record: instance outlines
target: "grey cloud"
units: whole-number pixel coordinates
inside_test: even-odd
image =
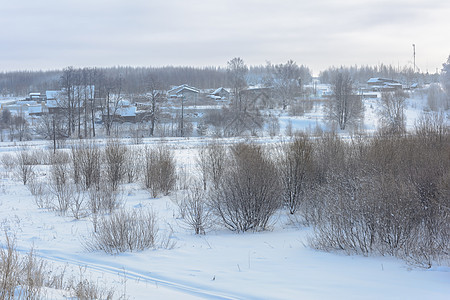
[[[217,0],[213,1],[191,0],[142,1],[98,0],[60,1],[52,0],[30,1],[20,4],[8,1],[0,12],[0,34],[5,46],[0,48],[0,69],[21,69],[37,66],[44,69],[78,64],[93,65],[114,65],[121,64],[144,65],[223,65],[233,56],[241,56],[249,64],[264,64],[267,59],[276,63],[292,59],[299,63],[308,65],[317,71],[330,65],[345,64],[408,63],[410,44],[415,42],[432,65],[440,65],[450,50],[450,40],[443,38],[450,27],[450,19],[441,17],[450,15],[450,4],[445,0],[351,1],[324,0],[320,1],[268,0]]]

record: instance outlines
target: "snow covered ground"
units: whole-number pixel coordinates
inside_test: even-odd
[[[72,218],[59,216],[55,212],[37,209],[27,188],[8,176],[4,176],[1,183],[0,208],[0,218],[2,226],[15,233],[19,250],[26,252],[32,245],[39,256],[57,264],[86,267],[91,278],[98,278],[116,286],[119,295],[124,292],[132,299],[146,299],[150,297],[158,299],[200,298],[223,299],[415,299],[447,299],[450,294],[450,269],[445,267],[426,269],[409,267],[402,261],[388,257],[371,257],[349,256],[337,253],[326,253],[313,250],[306,246],[309,229],[292,226],[282,211],[278,214],[272,229],[266,232],[238,234],[218,229],[203,236],[196,236],[184,226],[178,216],[177,207],[169,197],[151,199],[148,193],[133,185],[125,186],[125,207],[150,207],[157,212],[161,231],[173,228],[172,238],[177,243],[173,250],[161,249],[112,256],[99,252],[89,253],[82,246],[83,240],[91,230],[90,220],[76,221]]]
[[[425,269],[409,266],[403,261],[390,257],[374,257],[348,256],[341,253],[327,253],[310,249],[307,245],[310,229],[293,225],[282,210],[277,214],[269,231],[254,233],[236,234],[221,228],[216,228],[201,236],[197,236],[183,224],[174,201],[175,196],[154,199],[137,184],[124,185],[124,206],[128,208],[148,207],[157,213],[161,234],[171,234],[171,239],[177,243],[173,249],[160,249],[129,253],[112,256],[101,252],[87,252],[82,243],[92,230],[92,224],[88,218],[77,220],[59,215],[46,209],[38,209],[29,190],[9,172],[0,167],[0,227],[16,235],[18,249],[24,253],[33,247],[37,255],[58,266],[67,266],[76,270],[82,268],[89,278],[116,288],[116,297],[126,294],[129,299],[195,299],[199,298],[218,299],[448,299],[450,295],[450,267],[436,267]],[[192,171],[197,146],[209,139],[192,138],[188,139],[169,138],[164,141],[174,148],[178,163],[188,171]],[[295,130],[325,125],[320,111],[314,111],[292,121]],[[366,129],[376,130],[376,102],[367,101],[366,106]],[[414,125],[414,118],[423,108],[418,100],[411,100],[407,115],[409,129]],[[18,145],[0,142],[0,154],[13,153],[19,149]],[[51,299],[64,299],[64,292],[48,290],[46,295]],[[48,142],[34,141],[29,143],[31,148],[45,150],[48,146]],[[157,144],[158,140],[144,139],[144,144]],[[40,177],[48,176],[44,166],[39,172]],[[264,138],[260,142],[274,142],[273,138]],[[283,128],[289,119],[283,117],[281,121]],[[229,139],[230,144],[236,140]]]

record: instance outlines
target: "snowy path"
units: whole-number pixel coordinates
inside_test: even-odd
[[[131,280],[138,282],[146,282],[180,292],[191,296],[209,299],[245,299],[249,296],[232,294],[219,291],[208,290],[199,286],[190,285],[186,282],[176,282],[168,278],[156,275],[150,275],[151,272],[141,270],[125,268],[121,266],[105,261],[103,265],[99,260],[92,261],[86,260],[86,258],[71,254],[67,256],[57,251],[49,250],[42,251],[34,251],[36,256],[50,262],[60,263],[72,266],[78,267],[80,266],[94,272],[100,272],[118,276],[124,279]],[[29,251],[18,249],[18,251],[25,254]]]

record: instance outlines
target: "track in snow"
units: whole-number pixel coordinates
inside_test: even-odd
[[[207,299],[244,299],[250,296],[230,294],[225,292],[209,290],[201,287],[173,281],[172,280],[155,275],[149,275],[136,270],[127,270],[122,267],[107,265],[86,261],[79,259],[68,258],[63,255],[59,254],[54,251],[40,251],[34,250],[34,256],[50,261],[67,264],[75,266],[80,266],[84,267],[88,270],[102,272],[114,275],[119,275],[123,278],[140,282],[145,281],[149,283],[154,283],[161,286],[187,294]],[[22,253],[27,253],[28,251],[20,249],[16,249]]]

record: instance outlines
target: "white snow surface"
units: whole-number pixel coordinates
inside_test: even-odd
[[[87,252],[82,243],[92,230],[92,225],[88,218],[78,220],[44,209],[38,209],[29,189],[0,166],[0,227],[16,235],[18,249],[25,254],[32,246],[37,255],[56,265],[64,265],[75,268],[84,267],[90,278],[117,288],[116,298],[124,293],[131,299],[362,299],[450,299],[450,268],[439,266],[427,269],[410,266],[397,258],[373,256],[367,257],[321,252],[308,247],[308,238],[312,229],[293,225],[284,211],[279,211],[273,220],[270,230],[264,232],[237,234],[218,227],[201,236],[195,235],[187,228],[179,217],[174,195],[154,199],[137,184],[124,185],[124,207],[129,208],[149,207],[156,212],[161,234],[168,234],[172,229],[171,238],[177,243],[173,249],[157,249],[113,255],[109,255],[102,252]],[[189,172],[194,172],[194,162],[198,146],[209,139],[191,138],[187,139],[169,138],[164,141],[175,150],[177,163]],[[312,112],[293,122],[294,128],[323,125],[319,112]],[[376,130],[376,107],[368,102],[366,106],[366,130]],[[7,152],[12,154],[20,148],[18,144],[2,142],[0,146],[0,155]],[[413,119],[423,107],[418,105],[408,111],[408,127],[413,127]],[[49,142],[36,141],[27,143],[31,149],[47,149]],[[50,299],[64,299],[64,294],[60,291],[47,290]],[[46,167],[41,165],[38,176],[45,178],[48,174]],[[155,139],[144,139],[145,145],[155,145],[160,142]],[[275,141],[267,138],[258,140],[263,143]],[[237,141],[229,138],[226,142],[232,143]],[[282,118],[280,122],[285,125],[286,119]],[[2,234],[0,242],[5,242]]]

